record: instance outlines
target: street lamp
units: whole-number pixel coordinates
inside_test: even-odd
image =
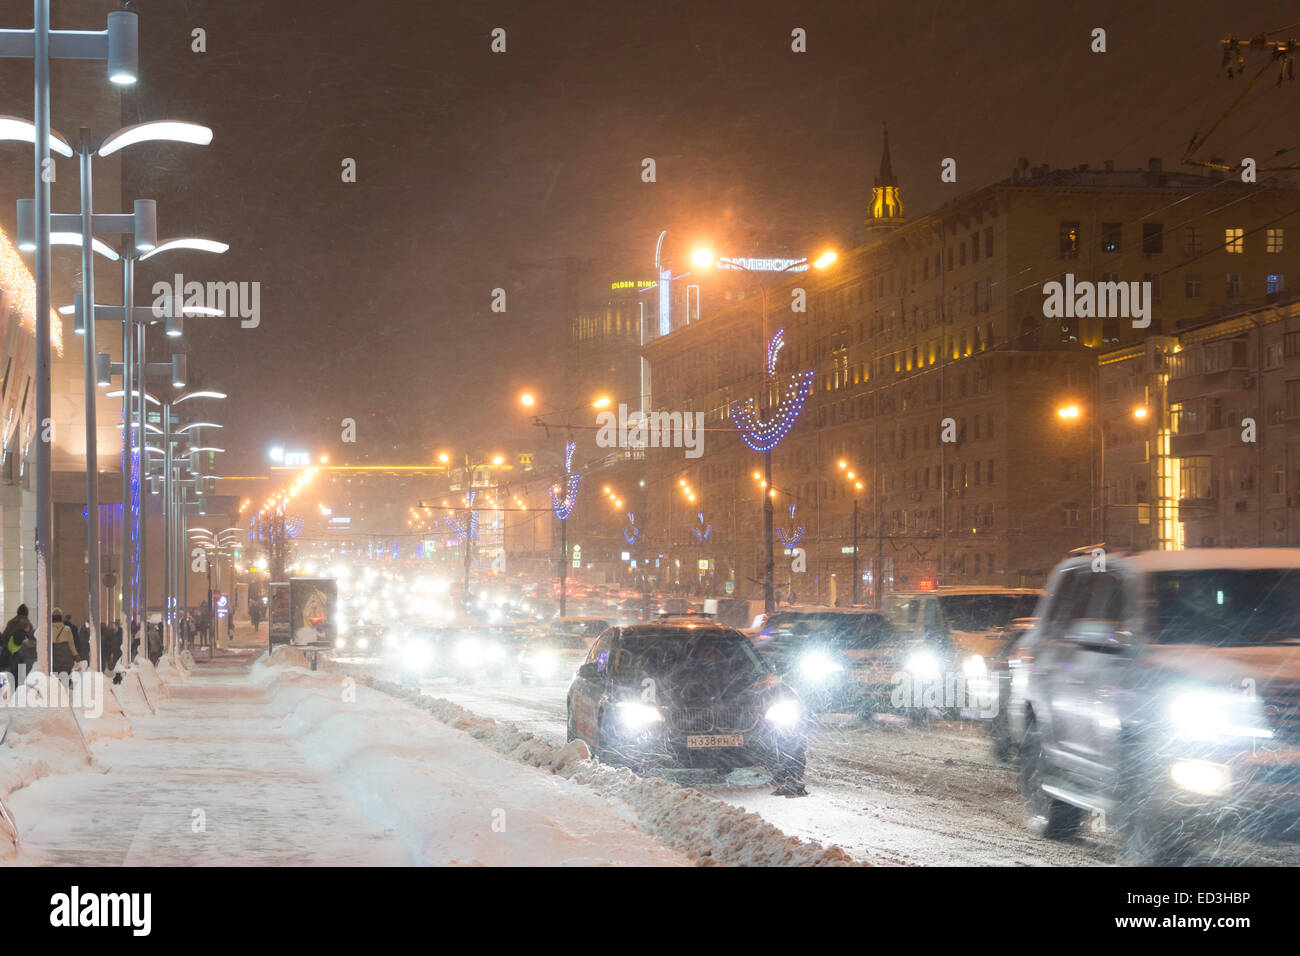
[[[1105,478],[1105,423],[1095,407],[1093,411],[1095,442],[1093,454],[1089,457],[1095,459],[1096,467],[1095,471],[1090,465],[1090,495],[1093,499],[1091,511],[1096,533],[1094,536],[1098,544],[1104,544],[1106,531],[1107,501]],[[1064,421],[1073,422],[1083,417],[1083,412],[1078,404],[1070,403],[1057,407],[1057,417]],[[1130,410],[1131,417],[1136,421],[1146,420],[1150,410],[1144,406],[1137,406]]]
[[[779,276],[792,272],[827,268],[837,260],[837,254],[831,251],[823,252],[816,260],[802,259],[791,261],[778,270],[753,268],[740,259],[716,258],[708,248],[697,248],[692,255],[692,261],[700,268],[712,267],[740,271],[757,278],[762,298],[762,342],[764,346],[764,377],[759,397],[758,414],[743,423],[739,409],[733,415],[747,444],[764,454],[764,479],[768,487],[772,484],[771,452],[795,421],[810,388],[812,372],[806,372],[787,397],[790,401],[787,411],[783,411],[779,402],[776,419],[772,417],[771,395],[774,382],[777,356],[784,343],[783,330],[768,340],[769,307],[769,281],[763,281],[763,275]],[[764,495],[763,515],[765,560],[764,579],[765,612],[769,614],[775,610],[774,575],[775,568],[774,547],[773,494]]]
[[[120,11],[108,13],[105,31],[50,30],[50,0],[34,0],[34,26],[30,29],[0,29],[0,57],[32,58],[34,67],[33,143],[35,243],[35,409],[37,422],[50,421],[50,334],[51,212],[50,58],[106,60],[108,80],[117,85],[133,85],[138,75],[138,19],[135,13]],[[50,465],[50,443],[41,441],[36,448],[36,508],[35,549],[37,564],[37,602],[40,619],[47,619],[52,606],[50,557],[52,552],[53,504]],[[38,629],[38,669],[48,673],[51,651],[49,627]],[[96,526],[99,515],[88,512],[88,527]],[[97,581],[89,588],[92,599],[97,593]],[[99,647],[92,632],[92,647]]]

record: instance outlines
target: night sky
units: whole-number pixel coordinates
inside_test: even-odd
[[[1297,20],[1295,2],[959,2],[707,3],[667,2],[469,3],[332,0],[139,0],[142,82],[126,97],[125,119],[186,118],[214,127],[212,146],[139,150],[128,156],[128,194],[158,198],[160,235],[204,234],[232,243],[226,257],[176,256],[168,261],[192,278],[262,282],[262,324],[257,330],[214,319],[190,337],[192,383],[228,389],[226,471],[257,474],[272,440],[338,456],[335,460],[427,462],[436,448],[498,447],[513,422],[531,440],[513,399],[564,347],[563,258],[583,261],[595,283],[651,275],[655,239],[662,228],[684,243],[701,237],[734,254],[765,254],[788,235],[820,236],[843,247],[861,220],[888,122],[893,160],[909,216],[1007,176],[1022,155],[1034,164],[1140,167],[1156,155],[1174,170],[1193,131],[1208,126],[1240,88],[1219,70],[1219,39],[1281,28]],[[1300,140],[1285,110],[1294,92],[1273,90],[1271,75],[1210,146],[1228,157],[1267,156]],[[359,422],[356,450],[339,445],[339,419]],[[940,160],[958,159],[958,184],[939,182]],[[1109,53],[1089,52],[1092,28],[1106,28]],[[494,287],[508,289],[508,313],[488,310]],[[642,157],[657,160],[658,183],[640,182]],[[507,53],[490,52],[492,28],[507,29]],[[190,31],[206,29],[207,53],[190,53]],[[794,27],[807,30],[807,54],[789,51]],[[344,157],[357,160],[357,184],[340,182]]]

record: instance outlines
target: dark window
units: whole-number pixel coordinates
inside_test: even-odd
[[[1143,223],[1143,253],[1149,255],[1163,253],[1163,223]]]
[[[1078,258],[1080,245],[1080,223],[1076,221],[1063,221],[1060,223],[1059,238],[1060,258],[1071,259]]]
[[[1101,248],[1103,252],[1110,253],[1121,251],[1121,235],[1122,227],[1120,223],[1104,222],[1101,225]]]

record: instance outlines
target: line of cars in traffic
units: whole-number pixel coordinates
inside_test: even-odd
[[[1212,549],[1131,554],[1095,548],[1070,556],[1050,574],[1045,588],[941,587],[889,593],[879,609],[789,605],[742,628],[748,602],[726,608],[727,624],[717,602],[659,604],[660,616],[615,614],[557,619],[549,623],[411,627],[394,636],[354,627],[350,639],[399,651],[408,680],[440,675],[466,681],[514,672],[521,682],[569,681],[565,697],[569,739],[582,739],[600,759],[637,768],[763,766],[789,795],[800,793],[809,733],[823,713],[893,714],[916,724],[955,717],[982,723],[998,758],[1016,765],[1030,826],[1046,838],[1068,838],[1090,819],[1118,831],[1126,860],[1148,863],[1180,863],[1205,840],[1268,833],[1300,834],[1300,548]]]

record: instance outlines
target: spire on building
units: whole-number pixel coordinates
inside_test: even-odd
[[[879,171],[873,187],[871,204],[865,221],[869,231],[896,227],[902,224],[905,220],[898,182],[893,172],[889,148],[887,126],[883,131],[883,147]]]

